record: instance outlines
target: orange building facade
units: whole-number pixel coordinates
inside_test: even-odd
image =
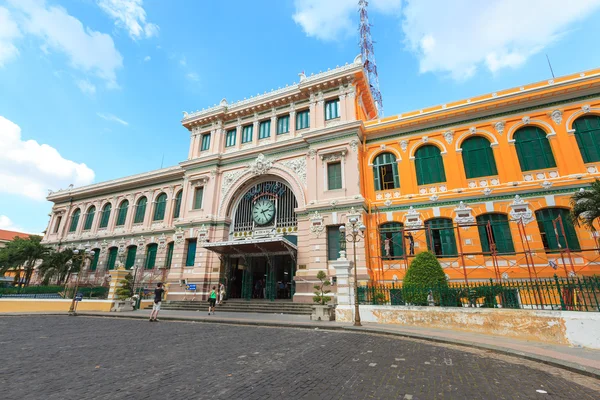
[[[587,228],[575,226],[570,219],[569,206],[571,194],[583,189],[600,176],[600,70],[594,70],[373,121],[365,122],[361,170],[363,194],[366,200],[367,248],[367,265],[372,279],[379,282],[401,281],[412,258],[421,251],[430,250],[437,255],[450,281],[478,281],[492,279],[509,279],[600,274],[598,239]]]

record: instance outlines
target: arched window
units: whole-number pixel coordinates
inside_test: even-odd
[[[107,203],[104,207],[102,211],[101,219],[100,223],[99,228],[106,228],[108,225],[112,208],[112,207],[111,203]]]
[[[143,197],[138,200],[138,202],[136,206],[136,210],[135,214],[134,223],[142,223],[144,220],[145,213],[146,209],[147,197]]]
[[[128,210],[129,203],[127,199],[121,202],[121,203],[118,210],[116,226],[122,226],[125,224]]]
[[[467,139],[461,144],[463,163],[467,179],[481,177],[496,175],[498,174],[494,157],[490,142],[485,137],[479,136],[475,136]]]
[[[96,208],[94,207],[96,206],[92,206],[88,209],[87,214],[85,220],[84,226],[84,230],[90,230],[92,227],[93,222]]]
[[[595,162],[600,161],[600,116],[594,115],[587,116],[584,116],[579,118],[574,121],[573,126],[575,130],[575,135],[579,149],[582,155],[584,163]]]
[[[78,224],[81,212],[80,209],[76,209],[73,213],[71,217],[71,222],[69,228],[69,232],[73,232],[76,231]]]
[[[526,171],[557,167],[554,159],[550,144],[545,132],[540,128],[533,126],[529,126],[518,129],[513,136],[520,165],[522,171]]]
[[[107,265],[106,269],[109,270],[114,270],[117,257],[118,249],[117,247],[111,247],[108,252]]]
[[[394,154],[386,152],[378,155],[374,160],[373,167],[375,190],[386,190],[400,188],[400,184],[396,159]]]
[[[162,193],[157,197],[154,212],[153,221],[160,221],[164,219],[167,200],[167,195],[164,193]]]
[[[384,259],[389,259],[400,258],[404,255],[403,236],[403,224],[398,222],[390,222],[379,225],[379,227],[381,246],[381,254]]]
[[[182,197],[182,190],[181,190],[176,194],[175,199],[174,209],[173,216],[175,218],[179,218],[180,214],[181,205]]]
[[[93,248],[94,254],[93,259],[92,259],[89,270],[91,271],[95,271],[97,268],[100,253],[101,249],[97,248],[95,248],[94,250]]]
[[[455,239],[453,221],[448,218],[435,218],[425,222],[428,249],[436,255],[441,257],[456,256],[457,254],[456,240]]]
[[[514,253],[514,246],[511,234],[507,215],[498,213],[490,213],[481,215],[476,218],[478,226],[479,236],[483,252],[491,252],[491,248],[490,244],[494,242],[497,253]]]
[[[446,181],[444,166],[440,150],[439,148],[433,145],[424,145],[417,149],[415,153],[415,163],[417,178],[417,185],[424,185],[442,182]]]
[[[126,269],[131,269],[135,264],[135,259],[137,251],[137,246],[133,245],[127,248],[127,252],[125,266]]]
[[[535,213],[543,244],[546,250],[559,250],[568,248],[572,250],[580,250],[580,245],[570,215],[569,210],[561,208],[546,208],[535,211]]]
[[[174,247],[174,242],[170,242],[167,246],[167,250],[165,266],[168,269],[170,269],[172,262],[173,253]]]
[[[146,263],[145,266],[146,269],[153,269],[155,266],[157,250],[158,245],[154,243],[147,245]]]

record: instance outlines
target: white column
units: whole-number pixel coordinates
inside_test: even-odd
[[[253,139],[252,143],[256,146],[258,144],[259,132],[259,127],[258,114],[256,113],[254,114],[253,131]]]
[[[296,133],[296,117],[295,104],[291,102],[290,106],[289,125],[290,123],[289,129],[290,137],[294,137]]]

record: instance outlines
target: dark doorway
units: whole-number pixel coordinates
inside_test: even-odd
[[[293,297],[295,288],[295,283],[293,279],[295,272],[295,264],[291,256],[287,255],[275,255],[271,256],[247,257],[244,259],[240,257],[230,258],[228,263],[229,267],[228,280],[228,298],[243,298],[249,300],[253,299],[282,300],[288,300]]]

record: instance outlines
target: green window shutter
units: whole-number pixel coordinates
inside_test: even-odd
[[[95,213],[95,207],[93,206],[88,209],[88,211],[86,217],[84,226],[84,230],[90,230],[92,227],[94,217]]]
[[[97,268],[100,253],[101,249],[95,248],[97,249],[93,249],[94,253],[94,254],[89,270],[91,271],[95,271]]]
[[[158,196],[156,201],[153,219],[155,221],[159,221],[164,220],[165,213],[167,200],[167,196],[164,192]]]
[[[535,212],[538,225],[544,244],[545,249],[550,250],[555,250],[566,249],[568,244],[569,250],[579,250],[580,247],[576,232],[568,210],[560,208],[545,208]],[[561,224],[557,219],[560,217],[562,221],[562,230]]]
[[[112,208],[112,207],[111,203],[107,203],[104,207],[102,211],[101,219],[100,223],[99,228],[106,228],[108,225]]]
[[[309,110],[305,110],[305,111],[298,112],[296,116],[296,129],[299,130],[309,128]]]
[[[340,257],[339,251],[340,253],[340,237],[339,226],[327,226],[327,246],[328,260],[336,260]]]
[[[166,268],[170,268],[172,263],[173,252],[174,248],[174,242],[170,242],[167,246],[167,253],[165,265]]]
[[[73,232],[76,231],[79,220],[80,214],[81,213],[79,209],[78,209],[76,210],[75,210],[73,214],[72,214],[70,227],[69,228],[69,232]]]
[[[339,117],[339,99],[328,101],[325,104],[325,120],[327,120],[334,119]]]
[[[210,146],[211,134],[206,134],[202,135],[201,147],[201,151],[204,151],[209,150]]]
[[[196,253],[196,249],[197,241],[196,239],[189,239],[187,242],[187,246],[186,263],[185,265],[189,267],[194,265]]]
[[[116,224],[117,226],[121,226],[125,224],[127,215],[128,207],[129,203],[128,200],[124,200],[119,207],[117,218],[117,222]]]
[[[468,179],[473,178],[497,175],[497,170],[492,148],[490,142],[485,138],[481,136],[476,136],[465,140],[461,147],[464,167],[466,176]]]
[[[394,159],[394,162],[390,165],[392,165],[393,178],[394,182],[394,188],[400,188],[400,183],[398,169],[397,164]]]
[[[373,165],[374,182],[375,190],[377,191],[382,190],[382,186],[380,176],[380,170],[379,172],[380,166]]]
[[[479,237],[483,252],[491,252],[490,242],[495,243],[497,253],[501,254],[514,253],[514,244],[513,242],[507,215],[496,213],[482,214],[476,218],[478,226]],[[492,237],[490,237],[488,229],[488,222],[491,229],[491,233]]]
[[[333,162],[327,164],[328,182],[328,190],[341,189],[342,187],[342,181],[341,162]]]
[[[267,138],[270,137],[270,132],[271,120],[266,120],[268,121],[264,121],[260,122],[259,127],[259,139]]]
[[[134,265],[137,252],[137,246],[131,246],[127,248],[127,254],[126,258],[125,267],[127,269],[131,269]]]
[[[147,201],[147,197],[142,197],[138,202],[136,209],[134,220],[134,223],[143,223],[145,215]]]
[[[226,139],[226,147],[230,147],[235,145],[236,143],[236,137],[237,131],[236,129],[232,129],[228,131],[227,130]]]
[[[375,190],[380,190],[400,188],[400,182],[397,164],[397,160],[394,154],[385,152],[378,155],[373,162],[373,169],[375,185]]]
[[[584,163],[596,162],[600,161],[600,116],[594,115],[577,118],[573,124],[573,128],[575,129],[575,135],[577,143],[583,159]]]
[[[389,246],[390,254],[389,258],[393,259],[404,257],[403,227],[403,224],[395,222],[385,223],[380,225],[379,230],[380,234],[381,256],[385,259],[387,259],[386,246],[386,240],[389,239]]]
[[[426,145],[419,148],[415,153],[415,165],[418,185],[424,185],[437,183],[446,181],[444,166],[440,150],[435,145]]]
[[[443,257],[456,256],[457,252],[456,241],[454,233],[454,229],[452,220],[447,218],[435,218],[425,222],[426,232],[426,237],[428,249],[438,256]]]
[[[117,257],[117,253],[118,249],[115,247],[109,248],[109,252],[107,262],[107,270],[114,270]]]
[[[278,118],[277,125],[277,134],[281,134],[288,133],[289,131],[289,115],[285,116],[283,116]]]
[[[197,187],[195,188],[194,197],[194,209],[201,209],[202,207],[203,193],[204,188],[202,187]]]
[[[546,137],[546,133],[540,128],[534,126],[530,126],[519,129],[513,136],[515,143],[517,154],[522,171],[527,171],[557,167],[554,159],[549,140]]]
[[[177,194],[175,198],[174,211],[173,217],[175,218],[179,218],[180,217],[180,213],[182,197],[182,190],[180,190]]]
[[[244,126],[242,132],[242,143],[244,143],[251,142],[253,138],[253,125],[246,125],[248,126]]]
[[[154,243],[147,246],[147,253],[146,258],[145,269],[153,269],[155,266],[157,250],[158,245]]]

